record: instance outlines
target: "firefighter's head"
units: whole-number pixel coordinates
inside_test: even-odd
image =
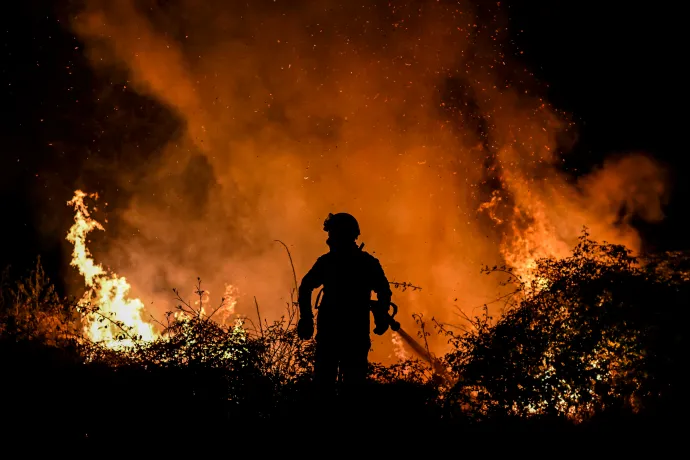
[[[347,213],[339,213],[335,214],[329,214],[324,223],[324,231],[328,232],[330,242],[345,243],[353,242],[359,237],[360,233],[359,225],[356,219],[351,215]]]

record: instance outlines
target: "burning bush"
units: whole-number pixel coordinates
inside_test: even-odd
[[[17,340],[36,340],[53,345],[62,344],[80,335],[80,316],[70,301],[60,298],[50,280],[46,275],[39,257],[34,268],[29,273],[13,282],[10,278],[9,267],[5,269],[0,280],[0,336]]]
[[[653,409],[677,396],[682,350],[688,343],[684,329],[690,297],[686,258],[678,254],[668,254],[664,257],[636,258],[623,246],[591,241],[585,230],[571,256],[563,259],[540,259],[528,283],[507,267],[485,267],[484,272],[506,275],[505,284],[514,284],[515,290],[507,297],[505,313],[495,322],[486,313],[471,320],[473,328],[462,334],[456,334],[446,326],[439,325],[456,348],[444,358],[459,379],[449,392],[449,401],[462,405],[481,418],[497,415],[563,415],[578,422],[606,411]]]

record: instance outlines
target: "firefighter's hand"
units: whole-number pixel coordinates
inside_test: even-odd
[[[305,340],[311,339],[314,333],[314,322],[312,318],[300,318],[297,325],[297,334],[300,339]]]
[[[376,302],[372,302],[372,312],[374,317],[374,321],[375,325],[374,332],[377,335],[382,335],[388,330],[389,326],[389,320],[390,318],[386,310],[382,305],[387,305],[379,301],[374,301]]]
[[[382,335],[389,329],[390,323],[390,318],[386,313],[374,315],[374,319],[375,327],[373,332],[378,335]]]
[[[382,335],[389,329],[389,325],[388,322],[387,322],[380,324],[376,323],[376,325],[373,332],[378,335]]]

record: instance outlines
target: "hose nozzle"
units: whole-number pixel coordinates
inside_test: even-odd
[[[389,305],[385,306],[378,301],[372,302],[372,309],[376,326],[374,330],[374,334],[380,335],[384,334],[388,328],[394,331],[399,331],[401,326],[398,321],[394,319],[398,311],[397,305],[391,302]],[[391,306],[393,310],[391,314],[389,311]]]

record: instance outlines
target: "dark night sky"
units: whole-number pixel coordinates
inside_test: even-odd
[[[604,156],[618,152],[642,151],[653,155],[672,169],[673,194],[664,223],[640,228],[647,241],[657,249],[689,248],[690,243],[683,225],[684,201],[690,196],[682,126],[684,92],[680,71],[685,53],[681,49],[680,13],[667,2],[652,2],[648,6],[630,7],[636,2],[554,1],[503,1],[516,34],[514,39],[524,52],[525,63],[548,87],[548,99],[558,108],[573,114],[580,129],[580,139],[566,166],[572,170],[585,170],[601,162]],[[103,108],[94,100],[112,90],[107,81],[100,81],[91,73],[79,43],[64,25],[64,7],[58,15],[53,8],[57,1],[26,0],[3,12],[0,43],[1,48],[0,95],[4,120],[0,127],[0,189],[4,239],[0,264],[24,268],[40,253],[48,257],[48,270],[56,273],[63,262],[58,257],[66,229],[61,226],[69,210],[64,204],[75,188],[85,181],[83,165],[104,161],[128,163],[129,159],[98,153],[123,141],[100,129]],[[132,135],[155,142],[156,127],[173,122],[151,108],[151,103],[133,95],[129,114],[142,117]]]

